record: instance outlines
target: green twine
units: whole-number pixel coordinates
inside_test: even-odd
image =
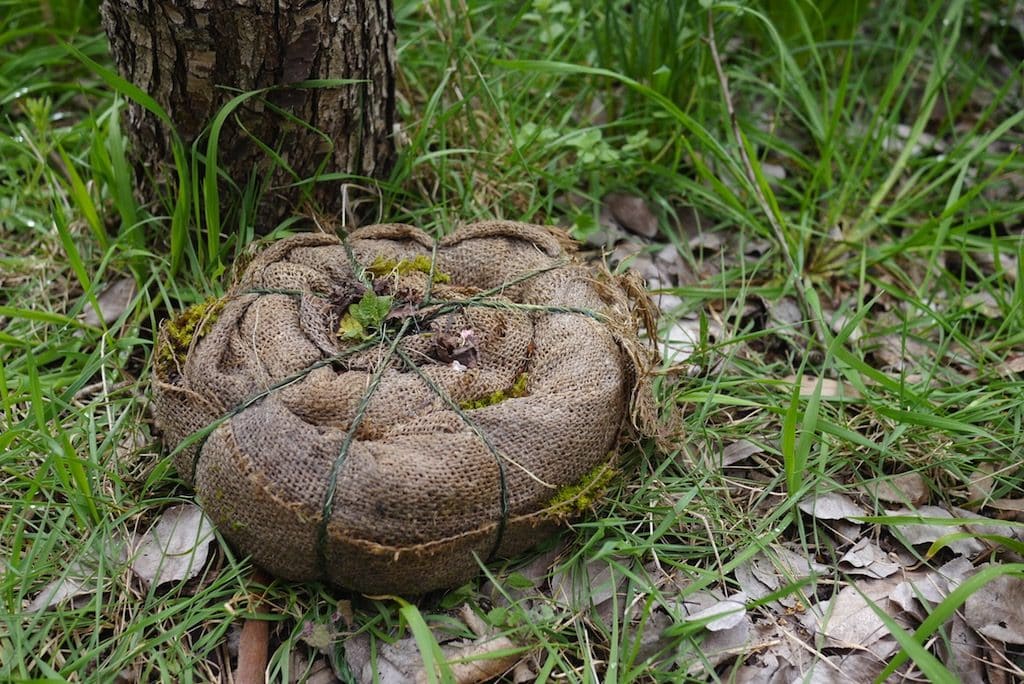
[[[510,510],[506,468],[503,455],[495,448],[488,437],[476,424],[472,422],[460,406],[452,399],[450,395],[428,377],[403,351],[399,350],[398,354],[409,368],[415,371],[428,387],[438,395],[464,422],[484,444],[494,457],[499,470],[500,506],[500,514],[495,539],[485,562],[489,563],[493,560],[501,545],[508,520]]]
[[[340,472],[347,459],[348,453],[355,436],[368,408],[369,403],[377,388],[391,358],[395,353],[398,345],[411,323],[411,319],[406,319],[390,345],[387,353],[372,376],[368,387],[361,400],[330,471],[322,506],[322,517],[317,529],[316,551],[318,567],[322,575],[326,573],[326,549],[327,529],[334,510],[334,501]]]

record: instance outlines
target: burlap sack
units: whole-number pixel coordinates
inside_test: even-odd
[[[322,579],[366,593],[418,593],[462,583],[479,571],[479,561],[520,553],[588,504],[606,481],[623,437],[650,424],[652,403],[646,376],[655,354],[638,336],[639,316],[649,316],[649,303],[632,281],[577,262],[568,252],[564,233],[509,221],[470,225],[437,242],[413,226],[379,225],[353,231],[346,243],[325,234],[300,235],[276,242],[257,257],[223,299],[194,309],[162,327],[156,353],[154,392],[157,424],[173,451],[174,463],[224,537],[271,573],[292,580]],[[390,310],[377,328],[352,331],[352,308],[370,292]]]

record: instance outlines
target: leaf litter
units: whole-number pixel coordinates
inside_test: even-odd
[[[952,590],[979,569],[993,547],[971,536],[948,538],[957,533],[1019,535],[989,524],[976,512],[928,505],[932,490],[924,473],[904,466],[904,470],[876,476],[851,489],[807,495],[796,505],[809,519],[822,548],[773,543],[736,566],[728,578],[741,592],[701,591],[680,599],[661,599],[650,613],[623,612],[627,627],[639,630],[640,656],[693,677],[712,673],[741,682],[815,681],[860,682],[875,679],[900,647],[876,611],[881,610],[905,630],[914,631]],[[769,245],[735,245],[729,237],[688,227],[691,259],[682,258],[676,245],[656,243],[662,233],[625,226],[608,207],[606,218],[625,230],[607,232],[612,265],[635,268],[654,292],[652,298],[663,314],[662,347],[665,364],[716,365],[701,353],[710,345],[729,346],[730,321],[751,321],[773,334],[758,344],[741,343],[738,356],[753,355],[765,361],[801,348],[809,333],[799,306],[792,298],[707,309],[703,315],[685,311],[684,302],[673,294],[676,289],[703,280],[741,259],[757,259]],[[991,675],[1003,644],[1015,644],[1024,616],[1003,607],[1007,619],[992,618],[1000,601],[1012,600],[1022,607],[1020,577],[1007,577],[972,593],[970,615],[965,607],[948,620],[944,639],[929,641],[931,649],[954,672],[970,682]],[[930,340],[934,327],[907,336],[907,303],[881,296],[879,316],[860,323],[850,338],[882,372],[920,382],[907,372],[947,360],[953,380],[972,378],[977,374],[955,344],[941,351]],[[773,436],[755,434],[704,454],[702,461],[732,478],[753,477],[778,446]],[[783,380],[800,388],[800,397],[845,405],[864,405],[861,389],[842,379],[793,372]],[[974,500],[1005,516],[1024,517],[1024,499],[993,497],[991,469],[979,468],[964,484]],[[590,593],[578,586],[571,591],[609,600],[609,566],[593,562],[572,581],[590,583]],[[604,604],[567,601],[567,579],[557,583],[561,606],[596,618]],[[847,323],[836,302],[822,301],[823,313],[836,335]],[[998,302],[982,295],[961,303],[987,316],[997,315]],[[1005,376],[1024,372],[1024,363],[1012,354],[994,372]],[[918,518],[920,522],[866,523],[871,515]],[[894,676],[918,677],[911,664],[904,664]],[[938,555],[924,561],[919,554],[931,550]],[[952,524],[930,524],[928,518],[947,520]],[[546,591],[543,581],[531,590],[535,593]],[[682,643],[672,634],[688,633]],[[931,548],[945,538],[944,548]]]
[[[668,647],[667,635],[729,606],[726,594],[701,592],[690,610],[661,606],[644,618],[646,629],[640,653],[663,663],[667,647],[677,667],[692,676],[712,673],[741,682],[816,681],[871,681],[900,648],[876,610],[881,610],[905,630],[914,631],[953,589],[984,566],[995,546],[974,536],[984,534],[1021,538],[1021,530],[992,525],[976,511],[930,505],[934,475],[906,464],[841,491],[812,494],[796,503],[807,516],[821,549],[773,544],[737,565],[727,580],[740,588],[745,604],[730,627],[715,631],[716,620],[698,628],[690,644],[701,644],[698,658],[687,663],[685,646]],[[666,366],[685,364],[729,372],[703,353],[711,345],[723,351],[744,320],[750,330],[768,332],[759,342],[741,342],[736,357],[752,356],[767,364],[802,354],[810,331],[797,301],[791,297],[708,306],[703,313],[687,310],[674,291],[706,280],[743,260],[759,258],[770,245],[738,245],[729,234],[704,231],[694,213],[673,227],[684,237],[681,245],[657,243],[674,228],[661,232],[623,224],[607,204],[605,217],[625,230],[606,233],[612,265],[631,266],[643,277],[663,315],[662,350]],[[979,374],[962,345],[939,345],[935,324],[920,325],[912,305],[882,291],[876,296],[877,315],[859,322],[849,339],[881,373],[908,383],[920,383],[937,363],[943,376],[931,375],[931,387],[968,382]],[[947,621],[943,638],[925,643],[963,681],[998,680],[999,658],[1012,657],[1024,623],[1024,579],[1006,575],[981,587]],[[757,434],[705,451],[701,461],[736,481],[759,481],[758,471],[778,447],[773,436]],[[1024,498],[997,495],[990,464],[967,474],[963,486],[975,509],[1007,519],[1024,520]],[[799,397],[850,406],[866,406],[861,389],[842,378],[792,372],[783,381],[799,387]],[[984,290],[937,304],[964,309],[994,320],[1004,315],[997,298]],[[837,283],[836,299],[822,298],[822,315],[837,335],[852,317],[841,307],[856,290]],[[1014,255],[971,254],[987,277],[1016,277],[1017,263]],[[1009,378],[1024,374],[1024,354],[1013,350],[989,372]],[[942,149],[944,141],[926,135],[917,137],[915,154]],[[874,524],[864,520],[874,515],[921,520]],[[600,572],[588,576],[596,592],[608,576]],[[920,677],[908,663],[893,676]],[[963,266],[954,260],[944,264],[951,271]]]
[[[201,572],[208,558],[210,544],[214,539],[214,529],[211,522],[197,505],[189,503],[175,506],[165,510],[157,521],[139,541],[132,556],[131,569],[146,588],[193,578]]]
[[[122,278],[115,281],[104,289],[97,297],[99,311],[88,305],[83,312],[81,319],[84,324],[91,326],[108,325],[115,322],[128,308],[136,294],[136,282],[134,278]]]
[[[190,503],[167,508],[144,535],[119,535],[104,542],[100,552],[91,552],[72,562],[58,579],[54,580],[41,590],[26,604],[25,611],[34,612],[103,590],[97,577],[104,568],[108,576],[117,575],[116,570],[127,566],[144,588],[195,578],[203,570],[209,555],[209,545],[215,538],[213,525],[197,505]]]
[[[431,633],[440,645],[441,654],[449,664],[453,681],[457,684],[476,684],[489,681],[516,670],[523,660],[520,647],[507,637],[499,634],[478,617],[467,604],[458,609],[458,616],[473,633],[473,638],[453,638],[437,628]],[[410,635],[389,643],[379,645],[375,654],[368,634],[362,633],[348,637],[344,642],[345,662],[356,681],[362,684],[404,684],[408,682],[423,683],[435,681],[436,674],[427,672],[417,641]]]

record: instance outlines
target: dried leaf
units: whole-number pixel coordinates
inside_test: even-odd
[[[477,684],[495,679],[510,670],[521,660],[522,656],[515,652],[516,644],[503,635],[443,645],[442,653],[450,665],[456,684]],[[414,680],[418,683],[432,681],[421,668]]]
[[[933,352],[929,346],[908,336],[894,334],[878,338],[880,345],[871,351],[877,361],[883,368],[902,372],[907,368],[919,363],[923,360],[932,358]]]
[[[99,553],[88,552],[69,565],[62,576],[47,584],[25,607],[26,612],[36,612],[53,606],[64,601],[93,593],[99,588],[95,578],[103,556],[102,562],[116,565],[126,562],[132,544],[119,535],[107,542]]]
[[[919,505],[928,499],[929,490],[924,478],[917,472],[907,472],[893,475],[866,483],[863,488],[872,498],[882,501],[907,505]]]
[[[1013,531],[1003,526],[993,523],[992,519],[971,511],[953,506],[951,510],[952,515],[965,521],[963,527],[966,531],[977,534],[996,535],[1013,535]]]
[[[828,566],[815,562],[808,558],[806,554],[793,551],[785,546],[777,545],[771,545],[770,554],[766,552],[760,552],[753,557],[754,573],[764,581],[772,578],[781,583],[775,586],[780,586],[815,575],[829,574],[830,570]]]
[[[341,684],[341,680],[336,677],[327,658],[322,655],[313,658],[312,664],[301,664],[300,668],[298,664],[292,670],[292,684]],[[298,651],[292,651],[293,657],[303,655]],[[262,681],[260,680],[249,680],[239,679],[238,682],[253,681]]]
[[[722,450],[721,454],[720,463],[716,464],[720,467],[726,467],[731,466],[756,454],[764,453],[764,448],[747,440],[739,440],[728,445]]]
[[[488,596],[495,606],[502,607],[515,603],[522,603],[528,608],[530,599],[541,597],[541,587],[551,573],[552,567],[556,561],[565,550],[567,544],[563,542],[541,554],[525,565],[514,569],[512,573],[498,582],[498,587],[489,580],[480,591],[484,596]]]
[[[787,173],[785,167],[773,163],[763,162],[761,165],[761,170],[767,178],[778,181],[785,180]]]
[[[799,383],[800,389],[800,399],[810,399],[817,392],[822,401],[853,401],[861,399],[860,393],[849,383],[842,383],[830,378],[821,378],[811,375],[790,375],[785,378],[785,382],[793,384]],[[820,381],[820,391],[817,389]]]
[[[1010,356],[1002,363],[995,367],[995,372],[1000,375],[1005,376],[1012,376],[1024,373],[1024,354],[1016,354]]]
[[[837,492],[830,492],[808,497],[797,503],[800,510],[818,519],[825,520],[842,520],[857,517],[864,517],[870,515],[867,511],[857,504],[847,495]]]
[[[704,627],[707,631],[716,632],[730,629],[743,622],[747,616],[745,604],[748,599],[744,593],[740,592],[681,619],[685,622],[693,622],[700,621],[720,615],[722,616],[708,622]]]
[[[710,255],[716,253],[721,250],[725,242],[721,234],[705,231],[701,231],[692,237],[687,241],[687,245],[692,251]]]
[[[714,667],[735,656],[737,651],[747,646],[752,640],[753,624],[745,609],[746,596],[740,593],[708,606],[683,618],[682,621],[689,622],[706,619],[719,615],[723,616],[712,620],[706,625],[698,643],[691,641],[683,643],[676,660],[691,676],[705,670],[708,664]]]
[[[992,462],[983,462],[969,474],[968,491],[972,501],[978,501],[985,500],[991,495],[995,482],[993,475],[996,468]]]
[[[136,291],[136,281],[132,278],[123,278],[116,281],[104,289],[97,298],[99,306],[100,316],[92,306],[86,306],[81,318],[83,323],[90,326],[100,326],[101,319],[104,324],[108,325],[116,321],[125,311],[131,303]]]
[[[590,611],[593,616],[609,623],[615,604],[612,599],[619,593],[627,580],[627,576],[606,560],[596,560],[587,563],[584,567],[570,566],[554,575],[551,581],[551,600],[573,612]],[[623,558],[619,561],[627,567],[630,563],[630,559]],[[620,597],[617,608],[624,609],[624,604]]]
[[[422,658],[415,638],[411,635],[392,643],[378,644],[376,657],[371,654],[369,635],[361,634],[346,639],[344,649],[345,657],[350,670],[358,681],[365,684],[404,684],[408,682],[425,683],[431,680],[424,668]],[[456,684],[474,684],[495,679],[516,666],[522,656],[515,653],[507,653],[517,648],[515,643],[503,636],[484,636],[474,640],[462,640],[442,645],[442,654],[449,663]]]
[[[201,571],[207,560],[209,545],[214,538],[212,524],[196,504],[183,504],[165,510],[155,525],[143,536],[132,557],[132,570],[147,587],[194,577]]]
[[[662,356],[667,364],[678,364],[685,363],[701,346],[701,321],[694,317],[683,317],[675,320],[661,335],[662,347]],[[713,344],[724,339],[724,332],[720,324],[713,320],[707,320],[707,342]]]
[[[940,538],[952,534],[963,531],[963,527],[956,525],[940,525],[923,523],[904,523],[893,525],[908,545],[913,546],[924,544],[931,544]],[[914,510],[904,509],[888,512],[888,515],[899,516],[919,516],[923,518],[936,518],[953,519],[952,515],[944,509],[936,506],[921,506]],[[974,556],[984,551],[986,547],[981,541],[970,538],[963,538],[953,542],[947,546],[957,554],[968,556]]]
[[[873,682],[886,663],[873,653],[862,651],[854,651],[846,654],[830,655],[815,662],[808,670],[792,681],[810,682],[814,684],[850,684],[862,682]],[[896,643],[894,639],[888,638],[877,640],[876,644]]]
[[[633,643],[639,643],[636,661],[642,662],[658,654],[665,654],[678,643],[678,639],[664,633],[674,622],[670,616],[660,608],[651,612],[647,618],[635,626],[631,625],[627,628],[639,631],[638,635],[632,635]]]
[[[96,571],[85,568],[82,564],[76,563],[70,566],[62,577],[51,582],[43,588],[25,608],[26,612],[36,612],[55,605],[67,599],[90,594],[96,590],[95,583],[89,581]]]
[[[371,645],[369,634],[364,632],[353,635],[344,640],[343,650],[345,661],[355,680],[361,684],[373,680]],[[369,669],[369,678],[365,675]]]
[[[833,520],[822,521],[823,527],[831,533],[836,539],[840,546],[852,545],[861,538],[863,525],[843,519]]]
[[[773,576],[768,582],[761,578],[753,569],[753,559],[752,559],[736,567],[734,573],[736,580],[743,592],[756,601],[769,595],[778,589],[778,583]]]
[[[674,323],[662,336],[663,343],[662,356],[666,363],[671,364],[683,363],[691,357],[700,345],[700,325],[698,321],[693,319],[684,319]]]
[[[786,329],[777,332],[782,332],[789,335],[793,335],[800,331],[806,319],[797,302],[793,297],[786,296],[778,299],[765,300],[764,303],[773,327]]]
[[[803,621],[807,628],[826,638],[826,646],[845,648],[867,648],[873,643],[889,634],[888,628],[868,603],[869,600],[899,622],[906,623],[896,605],[889,599],[889,595],[902,580],[898,577],[882,580],[862,580],[845,587],[833,597],[814,606],[806,612]]]
[[[1024,579],[1016,576],[1002,575],[990,581],[969,596],[965,605],[964,616],[965,622],[982,635],[1005,643],[1024,644]]]
[[[659,310],[668,315],[679,309],[683,303],[681,298],[670,290],[678,285],[680,272],[683,268],[683,263],[673,245],[664,246],[655,256],[637,242],[626,242],[615,247],[609,259],[612,264],[620,268],[627,267],[643,279],[652,299]]]
[[[968,309],[975,308],[983,315],[988,318],[1002,318],[1003,314],[998,302],[992,293],[987,291],[979,291],[967,295],[963,300],[963,306]]]
[[[435,335],[433,348],[431,352],[435,358],[445,363],[457,364],[463,370],[474,368],[478,365],[479,350],[477,337],[474,331],[470,329],[465,329],[456,334],[441,334]]]
[[[664,275],[666,280],[674,284],[678,284],[680,275],[684,272],[686,267],[677,247],[673,244],[666,244],[662,249],[655,254],[655,262],[658,267],[660,272]]]
[[[926,611],[922,609],[921,601],[914,582],[908,580],[897,585],[889,595],[889,599],[904,612],[919,620],[923,620],[927,615]]]
[[[896,125],[894,131],[895,135],[887,136],[882,140],[882,148],[892,153],[902,153],[913,131],[909,125],[901,123]],[[910,150],[909,154],[914,157],[919,156],[927,150],[941,151],[945,149],[945,144],[927,132],[920,132]]]
[[[927,573],[923,579],[919,581],[915,576],[910,577],[914,583],[915,588],[921,596],[932,603],[938,603],[945,599],[951,591],[964,581],[975,569],[971,561],[963,557],[957,557],[940,566],[937,570]]]
[[[753,599],[761,599],[782,587],[815,575],[830,574],[830,569],[826,566],[812,561],[803,554],[795,552],[783,546],[773,545],[768,552],[759,552],[746,562],[736,568],[735,576],[742,590]],[[804,596],[813,594],[813,584],[781,597],[771,604],[780,611],[793,608],[805,602]]]
[[[787,681],[800,681],[800,679],[793,680],[782,675],[782,671],[787,665],[776,658],[768,664],[758,665],[744,664],[731,672],[728,680],[737,684],[774,684]]]
[[[852,575],[862,575],[879,579],[895,574],[901,568],[900,564],[893,562],[885,552],[876,544],[867,538],[861,538],[840,560],[840,568]]]
[[[658,220],[643,199],[635,195],[624,193],[609,193],[603,200],[617,222],[631,232],[646,238],[653,238],[659,234]]]
[[[513,684],[524,684],[536,681],[538,673],[532,668],[531,663],[526,659],[519,661],[513,669],[512,676],[512,680]]]
[[[819,657],[815,650],[804,643],[802,636],[790,628],[785,621],[764,621],[755,625],[756,641],[750,648],[747,662],[752,664],[758,662],[767,670],[775,673],[769,681],[773,684],[803,682],[807,681],[805,674],[809,672]],[[740,677],[735,681],[745,681]]]
[[[961,616],[960,612],[955,612],[948,624],[949,634],[948,640],[940,640],[939,647],[946,651],[944,663],[958,678],[962,682],[980,682],[985,681],[983,661],[983,643],[975,630],[971,628]]]
[[[1013,518],[1019,521],[1024,517],[1024,498],[1013,499],[1005,498],[995,499],[986,502],[986,507],[993,508],[1000,511],[1014,514]]]
[[[903,575],[904,580],[897,585],[889,595],[889,599],[905,613],[918,621],[924,620],[931,611],[933,606],[946,598],[949,594],[966,576],[974,571],[974,565],[962,556],[948,562],[938,569],[925,568],[919,571],[907,572]]]
[[[365,664],[358,673],[360,681],[367,684],[374,682],[378,684],[404,684],[415,681],[423,669],[423,662],[416,642],[412,635],[392,643],[380,645],[376,659],[372,661],[368,653]],[[376,665],[376,678],[374,674],[374,665]]]

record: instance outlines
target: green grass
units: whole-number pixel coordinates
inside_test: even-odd
[[[308,628],[327,626],[326,658],[340,669],[347,636],[368,633],[374,653],[410,633],[443,680],[437,632],[467,633],[452,611],[467,601],[486,622],[529,651],[540,680],[676,681],[681,673],[666,655],[691,656],[693,678],[731,680],[731,662],[702,670],[692,643],[702,630],[684,621],[667,628],[658,606],[709,590],[737,591],[736,568],[784,541],[832,569],[827,581],[787,583],[778,596],[826,599],[840,574],[835,537],[796,506],[809,495],[837,491],[855,494],[884,538],[899,521],[862,489],[898,473],[917,472],[927,487],[926,504],[967,507],[992,518],[991,500],[1023,498],[1024,376],[1005,367],[1024,355],[1024,98],[1019,33],[996,20],[1001,2],[878,3],[826,21],[805,2],[712,3],[716,43],[737,117],[734,128],[710,48],[705,3],[560,3],[397,3],[401,152],[393,176],[380,182],[382,217],[443,234],[459,222],[497,217],[561,224],[583,236],[595,227],[602,196],[611,191],[637,192],[648,200],[694,278],[672,290],[683,301],[678,314],[702,317],[704,334],[690,363],[658,380],[663,403],[678,405],[687,446],[670,454],[647,447],[594,513],[564,533],[552,574],[606,568],[619,584],[613,610],[593,611],[588,588],[561,607],[511,564],[491,566],[478,582],[412,602],[352,596],[324,587],[255,580],[250,565],[224,545],[197,579],[144,591],[109,550],[149,526],[168,504],[190,498],[150,430],[149,383],[154,332],[162,319],[223,290],[222,270],[251,247],[254,189],[236,188],[220,196],[197,160],[216,160],[216,131],[178,156],[182,193],[140,206],[134,197],[119,114],[134,91],[113,75],[94,1],[0,0],[0,512],[0,679],[111,681],[122,671],[143,681],[212,681],[225,674],[228,634],[246,616],[271,620],[271,681],[295,677],[293,651],[313,657]],[[1018,577],[1021,526],[1010,522],[989,537],[994,565],[960,587],[913,630],[890,624],[906,657],[935,681],[950,674],[935,655],[937,630],[970,595],[1000,573]],[[82,598],[34,613],[24,608],[49,581],[79,574],[90,590]],[[109,324],[82,322],[103,305],[104,288],[125,277],[136,283],[133,299]],[[676,219],[692,207],[702,218],[701,231],[725,239],[725,251],[691,249]],[[721,451],[742,439],[760,448],[744,468],[713,466]],[[787,301],[801,312],[796,323],[774,323],[769,310]],[[945,560],[939,547],[914,551],[923,564]],[[837,381],[857,396],[839,401],[829,391]],[[1002,664],[1021,677],[1020,652]],[[768,596],[749,610],[771,611]]]

